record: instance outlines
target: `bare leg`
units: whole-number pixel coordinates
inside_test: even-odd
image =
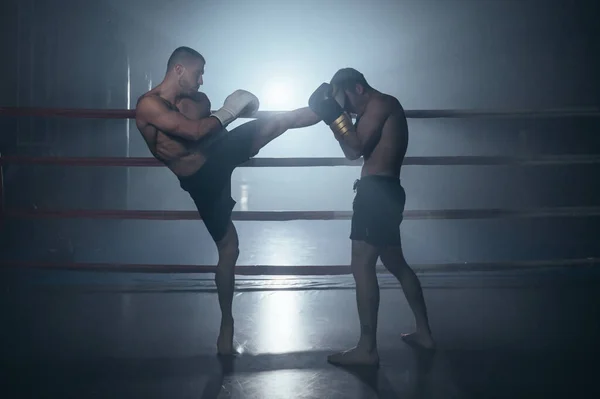
[[[433,349],[435,344],[431,334],[426,307],[420,282],[417,276],[407,263],[403,255],[402,246],[386,247],[381,252],[381,258],[384,265],[400,282],[408,303],[412,310],[416,321],[416,332],[411,334],[403,334],[402,337],[408,344],[415,345],[427,349]]]
[[[379,302],[379,288],[376,273],[376,263],[378,256],[378,249],[365,242],[353,240],[351,266],[356,285],[356,298],[361,330],[360,338],[357,346],[347,351],[330,355],[327,360],[331,363],[346,366],[377,366],[379,362],[376,339]]]
[[[230,222],[227,232],[224,238],[217,243],[219,258],[215,275],[215,281],[218,294],[218,298],[222,316],[219,336],[217,342],[217,350],[220,355],[231,355],[235,353],[233,345],[234,323],[232,312],[232,304],[234,292],[235,280],[235,267],[239,254],[239,245],[237,232],[232,222]]]
[[[253,148],[254,156],[262,148],[274,139],[278,137],[290,129],[296,129],[311,126],[320,122],[321,120],[310,108],[306,107],[290,111],[283,112],[267,117],[261,118],[257,120],[260,124],[259,131],[255,139]]]

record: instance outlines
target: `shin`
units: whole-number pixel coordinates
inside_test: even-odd
[[[219,258],[215,275],[215,281],[217,288],[219,302],[222,314],[223,321],[232,320],[232,305],[235,281],[235,267],[239,254],[239,244],[237,232],[232,222],[230,222],[227,232],[224,238],[217,243]]]
[[[417,332],[431,335],[426,306],[420,281],[414,272],[407,263],[404,257],[401,246],[389,247],[382,251],[381,258],[384,265],[400,282],[408,303],[413,312],[416,322]]]
[[[351,267],[356,285],[356,298],[359,317],[361,328],[361,332],[358,347],[366,349],[368,351],[376,351],[376,341],[379,303],[379,289],[376,272],[376,262],[378,257],[378,253],[376,248],[362,241],[352,241],[352,254]]]
[[[290,129],[296,129],[311,126],[320,122],[320,118],[312,111],[308,107],[279,113],[266,117],[258,119],[259,126],[259,130],[254,143],[253,148],[254,155],[270,142]]]

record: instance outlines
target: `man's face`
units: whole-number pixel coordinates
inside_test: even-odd
[[[364,100],[363,96],[364,92],[362,85],[357,84],[353,87],[344,89],[345,101],[344,107],[346,111],[352,114],[358,114],[362,108],[364,104]]]
[[[204,69],[205,63],[200,60],[194,60],[186,63],[186,65],[178,65],[179,68],[176,69],[178,75],[178,79],[179,85],[181,89],[184,94],[192,94],[198,91],[200,86],[203,84],[203,79]]]

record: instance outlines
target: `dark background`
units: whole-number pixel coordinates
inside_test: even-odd
[[[599,106],[597,5],[590,1],[328,1],[281,2],[263,1],[63,1],[4,0],[1,17],[3,55],[0,106],[134,108],[137,97],[161,81],[170,52],[179,45],[193,46],[207,58],[204,90],[217,108],[231,91],[244,87],[260,96],[263,109],[280,110],[305,106],[309,93],[338,69],[349,65],[362,71],[373,87],[398,97],[406,109],[542,109]],[[3,221],[2,257],[14,259],[178,264],[215,264],[216,251],[200,221]],[[528,208],[562,206],[599,206],[597,166],[405,166],[401,177],[407,192],[407,209]],[[600,225],[597,217],[502,220],[406,220],[402,229],[407,256],[413,263],[493,261],[596,257],[600,255]],[[193,209],[193,204],[167,169],[157,168],[10,166],[4,168],[6,206],[15,207],[107,209]],[[599,154],[599,118],[562,118],[558,119],[458,119],[410,120],[409,156],[482,155]],[[116,120],[1,117],[1,154],[73,156],[150,156],[132,122]],[[356,167],[327,168],[244,168],[236,171],[232,188],[240,210],[350,210],[353,180],[360,174]],[[349,260],[349,221],[328,222],[240,222],[241,264],[301,265],[346,264]],[[325,127],[321,125],[288,133],[261,151],[260,157],[339,157],[343,155]]]

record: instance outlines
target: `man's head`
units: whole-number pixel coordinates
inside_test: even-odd
[[[178,84],[178,89],[181,94],[191,94],[198,91],[199,87],[203,84],[203,79],[205,60],[201,54],[194,50],[188,47],[178,47],[171,55],[167,64],[167,77],[171,79]]]
[[[369,95],[373,89],[367,82],[363,74],[352,68],[344,68],[337,71],[332,78],[330,83],[333,87],[333,92],[336,99],[344,108],[348,112],[357,114],[364,108],[369,99]]]

